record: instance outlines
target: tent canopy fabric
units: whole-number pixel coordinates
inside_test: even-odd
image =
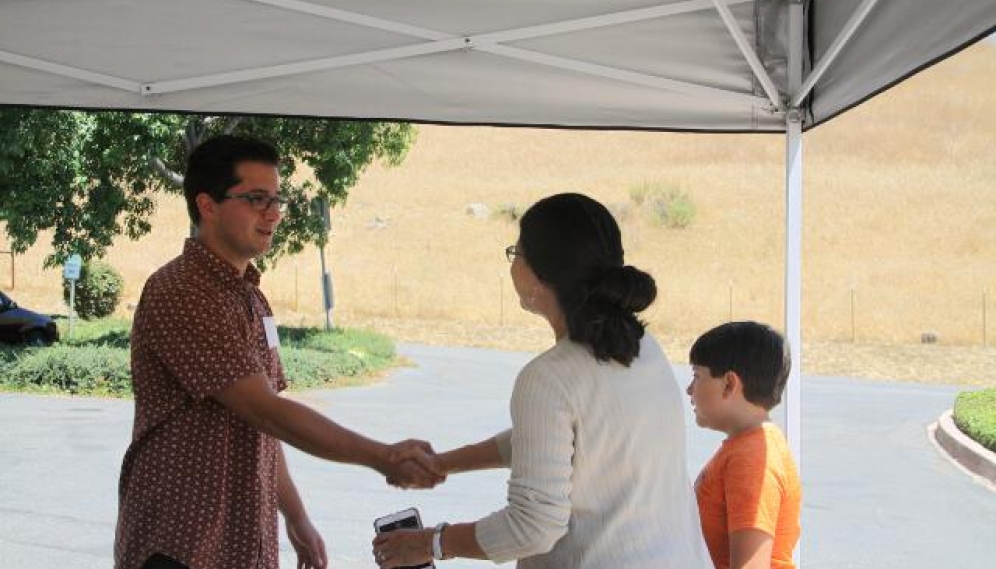
[[[989,0],[427,0],[412,1],[321,0],[0,0],[0,105],[332,117],[471,124],[783,133],[788,109],[799,107],[805,128],[811,128],[991,32],[996,26],[996,2]],[[790,89],[787,77],[788,6],[801,3],[805,11],[803,79],[802,89]]]

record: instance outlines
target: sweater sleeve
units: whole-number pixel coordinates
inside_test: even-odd
[[[554,378],[542,373],[540,366],[528,366],[519,375],[512,395],[511,408],[512,418],[510,476],[508,484],[508,506],[478,521],[475,527],[477,542],[495,564],[549,552],[567,530],[571,512],[570,494],[574,443],[574,413],[564,391]]]
[[[500,454],[503,465],[507,467],[510,465],[511,455],[511,444],[512,430],[508,429],[494,436],[494,440]]]

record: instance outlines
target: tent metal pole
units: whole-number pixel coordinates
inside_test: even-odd
[[[105,86],[134,93],[140,92],[141,84],[138,82],[78,68],[4,51],[0,51],[0,62],[64,77],[76,79],[86,82]]]
[[[477,37],[478,43],[501,43],[620,25],[705,10],[713,7],[712,0],[686,0],[644,8],[635,9],[563,21],[483,34]],[[453,38],[452,34],[406,24],[297,0],[245,0],[288,10],[359,25],[433,41],[438,41]],[[725,0],[727,5],[744,4],[755,0]]]
[[[211,87],[235,83],[248,82],[365,64],[391,61],[401,59],[463,49],[465,45],[465,38],[454,38],[448,40],[424,43],[396,48],[392,48],[271,66],[181,79],[149,82],[142,85],[142,95],[153,95]]]
[[[475,50],[556,68],[568,70],[592,76],[674,92],[696,97],[703,97],[749,107],[767,108],[770,104],[767,99],[748,93],[742,93],[630,71],[508,46],[493,44],[474,44]]]
[[[786,190],[785,303],[785,333],[792,352],[792,366],[784,397],[786,434],[791,448],[797,460],[801,460],[801,367],[803,350],[801,328],[801,274],[802,210],[803,187],[802,182],[803,161],[802,126],[801,117],[796,109],[788,112],[786,138]]]
[[[779,111],[783,111],[784,107],[777,89],[769,75],[743,32],[738,25],[729,8],[726,0],[712,0],[714,6],[745,59],[748,63],[769,99],[773,107]]]
[[[878,0],[864,0],[832,43],[825,54],[817,63],[801,87],[795,85],[790,92],[794,94],[790,103],[791,107],[797,107],[804,99],[833,62],[875,5]]]
[[[803,165],[802,114],[799,109],[790,109],[786,116],[786,174],[785,281],[785,332],[792,351],[792,366],[786,389],[784,402],[786,435],[801,472],[801,369],[803,348],[802,339],[802,233]],[[804,27],[802,3],[796,0],[789,5],[789,53],[788,80],[790,92],[794,91],[801,82],[803,63],[803,39]]]
[[[802,129],[804,115],[798,107],[792,107],[786,114],[786,177],[785,220],[785,333],[792,352],[792,364],[783,401],[786,434],[791,452],[795,458],[800,478],[803,476],[801,374],[803,355],[802,328],[802,233],[803,211],[803,148]],[[788,6],[788,58],[787,79],[789,93],[797,92],[802,80],[806,31],[803,0],[791,0]],[[796,547],[793,556],[796,568],[802,566],[800,547]]]

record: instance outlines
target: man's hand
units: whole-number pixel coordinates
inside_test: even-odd
[[[297,569],[324,569],[328,566],[328,562],[323,539],[307,517],[295,521],[285,520],[288,537],[297,554]]]
[[[411,439],[390,445],[388,455],[388,464],[384,473],[389,484],[402,488],[431,488],[446,480],[446,474],[437,456],[429,443],[424,441]]]

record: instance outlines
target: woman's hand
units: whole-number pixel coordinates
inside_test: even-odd
[[[285,520],[288,537],[297,554],[297,569],[325,569],[327,565],[327,558],[323,539],[306,516],[296,521]]]
[[[430,529],[413,530],[399,529],[377,535],[373,541],[373,554],[376,562],[381,569],[422,565],[432,560],[432,541],[434,530]]]

